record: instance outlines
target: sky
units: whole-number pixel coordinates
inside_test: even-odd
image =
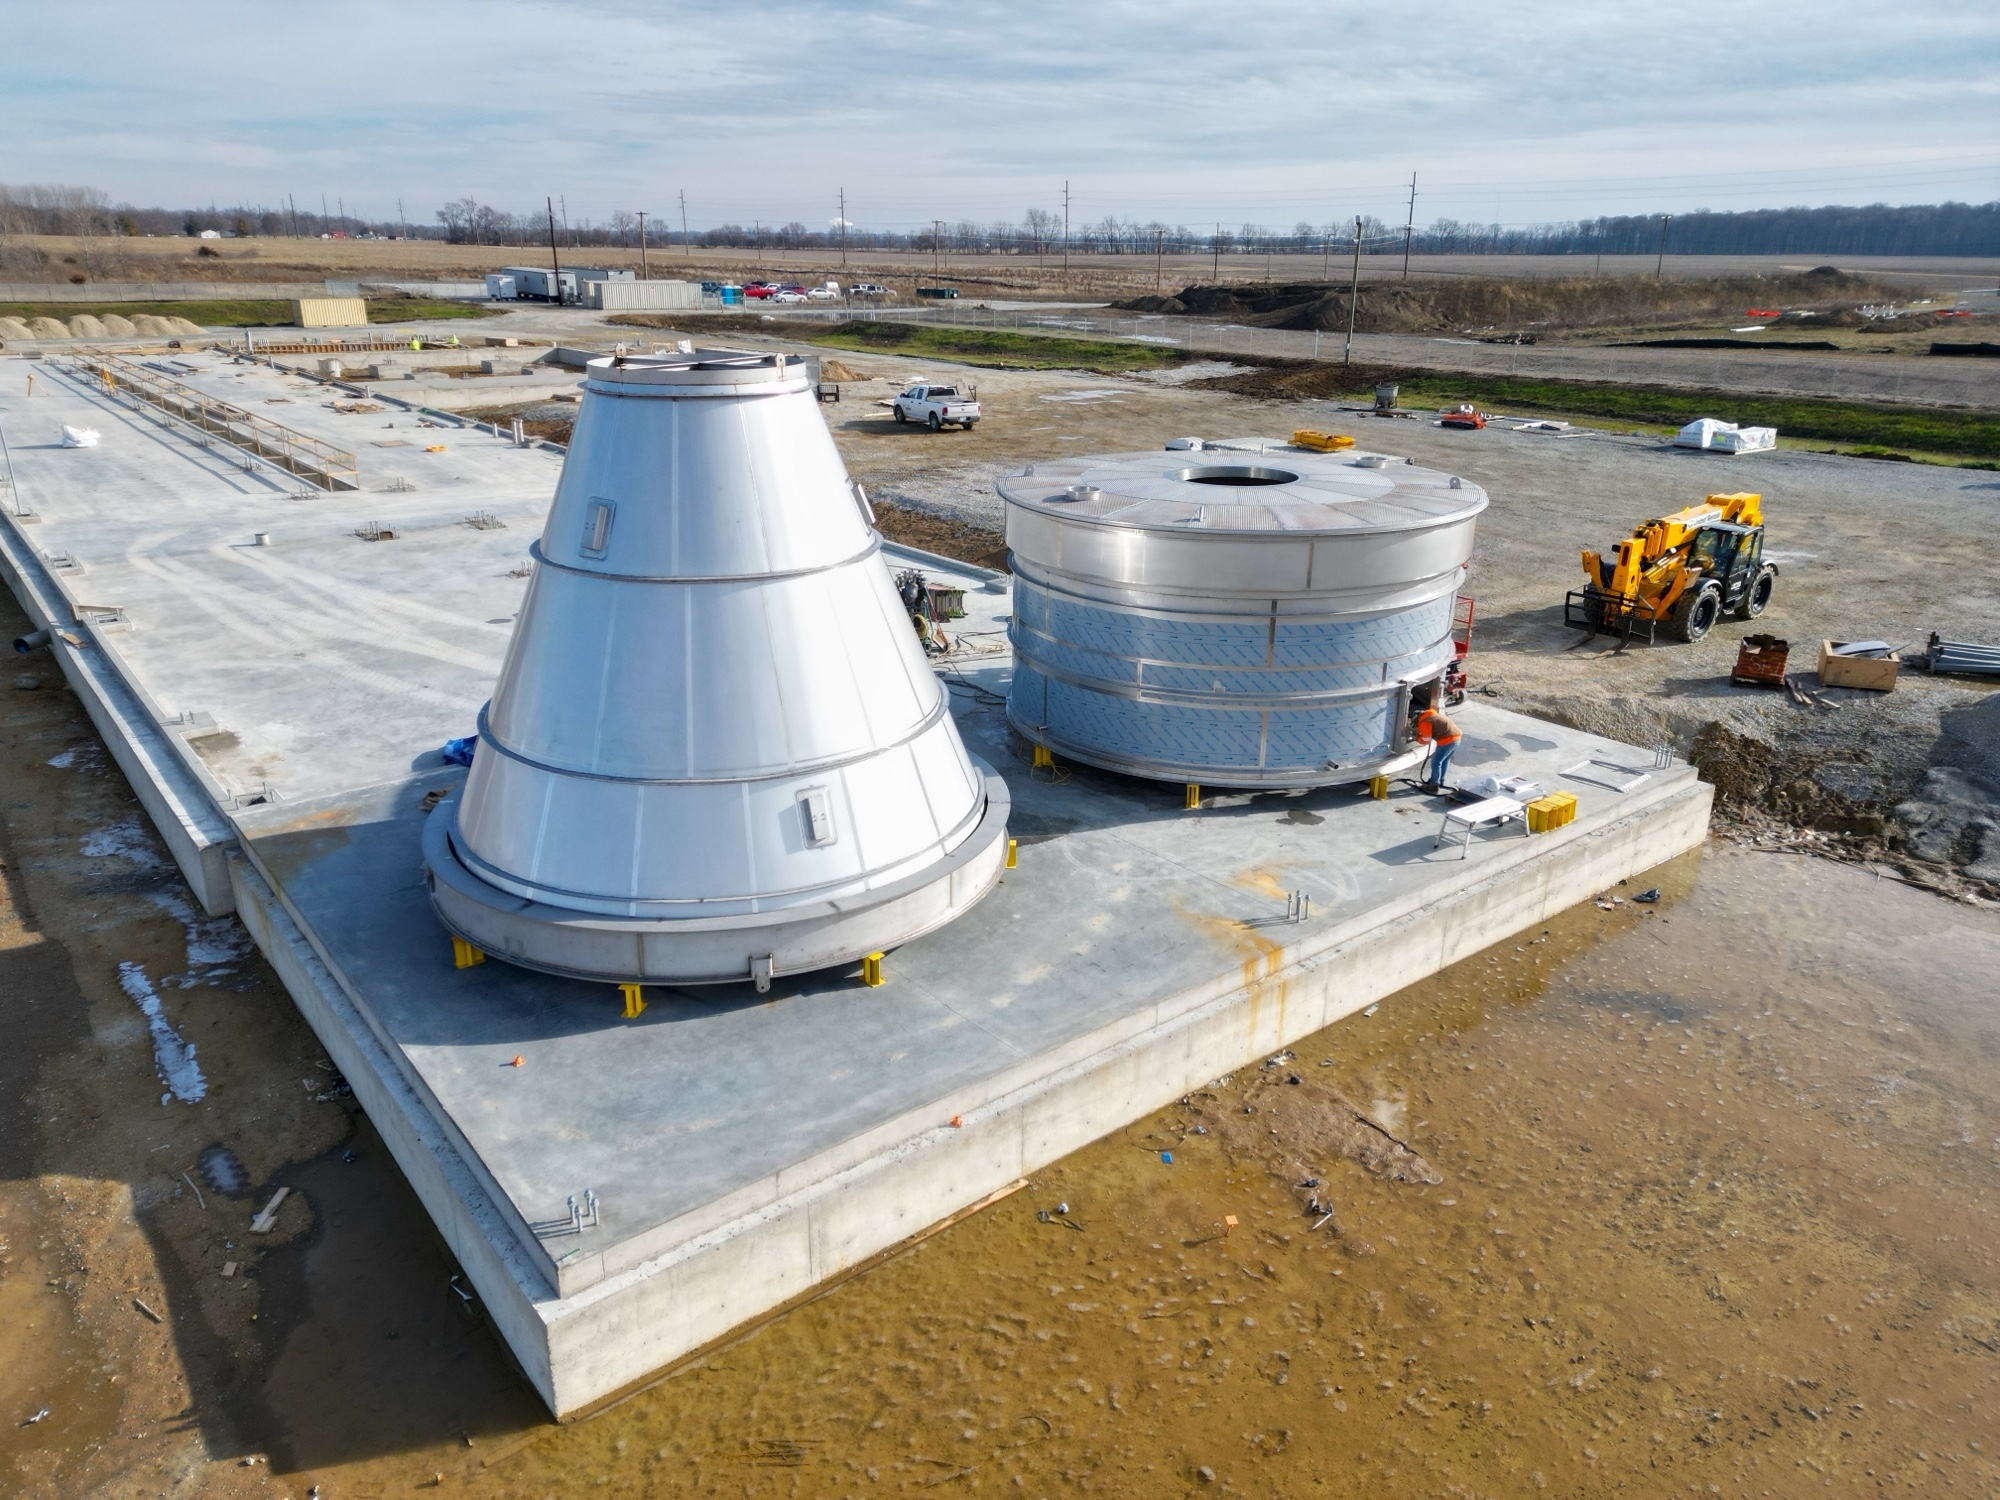
[[[1427,4],[1067,0],[702,3],[698,0],[295,0],[219,4],[217,0],[7,0],[0,58],[0,183],[83,183],[140,206],[336,204],[373,219],[431,222],[439,205],[466,196],[521,213],[559,196],[572,224],[632,210],[693,225],[834,221],[844,187],[849,221],[885,229],[1060,209],[1066,180],[1075,224],[1117,218],[1201,225],[1331,223],[1363,212],[1399,224],[1416,173],[1416,218],[1523,224],[1613,214],[1853,203],[2000,200],[2000,4],[1872,0]]]

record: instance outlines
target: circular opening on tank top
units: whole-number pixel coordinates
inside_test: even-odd
[[[1277,485],[1295,482],[1300,476],[1292,471],[1258,466],[1229,465],[1193,467],[1178,471],[1175,477],[1181,480],[1194,483],[1244,487]]]

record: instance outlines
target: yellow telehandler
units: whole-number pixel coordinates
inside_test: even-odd
[[[1581,554],[1586,586],[1567,595],[1564,624],[1589,631],[1654,640],[1662,623],[1682,642],[1698,642],[1727,612],[1749,620],[1761,615],[1773,596],[1778,568],[1763,557],[1764,532],[1759,494],[1710,494],[1703,503],[1640,525],[1608,558],[1588,549]]]

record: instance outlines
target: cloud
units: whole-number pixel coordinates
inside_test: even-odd
[[[1533,5],[1396,7],[1354,3],[1219,7],[1206,0],[1011,0],[1007,6],[818,0],[755,8],[690,0],[513,0],[264,4],[74,0],[62,6],[16,7],[0,72],[0,115],[10,179],[87,182],[142,205],[344,197],[350,210],[387,218],[400,198],[414,219],[465,193],[517,210],[561,194],[574,220],[638,208],[669,215],[685,189],[694,223],[831,219],[844,185],[851,220],[886,228],[945,218],[1017,218],[1028,205],[1056,207],[1067,179],[1078,213],[1201,223],[1327,221],[1360,211],[1398,219],[1410,171],[1419,173],[1418,213],[1514,223],[1608,212],[2000,196],[2000,148],[1979,152],[1964,122],[1993,116],[2000,89],[2000,11],[1924,0],[1898,6],[1893,27],[1855,0],[1738,5],[1702,0],[1665,10],[1568,0]]]

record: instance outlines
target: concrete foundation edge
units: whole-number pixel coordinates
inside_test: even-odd
[[[1262,1057],[1705,841],[1713,791],[1707,784],[1691,783],[1684,793],[1646,806],[1566,847],[1563,859],[1492,878],[1444,903],[1411,912],[1330,953],[1271,975],[961,1116],[959,1128],[945,1123],[566,1299],[547,1310],[553,1411],[566,1417],[602,1402],[735,1328],[1018,1178],[1022,1178],[1218,1076]]]
[[[1264,1056],[1645,869],[1699,846],[1706,836],[1712,790],[1691,782],[1682,793],[1650,803],[1566,845],[1561,857],[1507,872],[1358,935],[1342,946],[1266,976],[973,1109],[955,1129],[945,1121],[562,1299],[526,1255],[499,1209],[261,876],[240,856],[230,862],[239,913],[345,1074],[531,1381],[558,1418],[580,1414],[1000,1189],[1220,1075]]]
[[[69,631],[85,643],[79,646],[58,638],[48,648],[208,916],[218,916],[231,911],[232,889],[226,864],[236,836],[204,788],[184,770],[161,729],[117,665],[73,619],[66,596],[47,573],[15,518],[9,515],[0,536],[0,569],[17,601],[36,627]]]
[[[481,1298],[481,1302],[531,1382],[547,1398],[552,1388],[547,1343],[538,1307],[550,1298],[549,1288],[487,1192],[293,920],[287,909],[250,862],[238,854],[229,861],[237,914],[294,999],[306,1021],[327,1050]]]

